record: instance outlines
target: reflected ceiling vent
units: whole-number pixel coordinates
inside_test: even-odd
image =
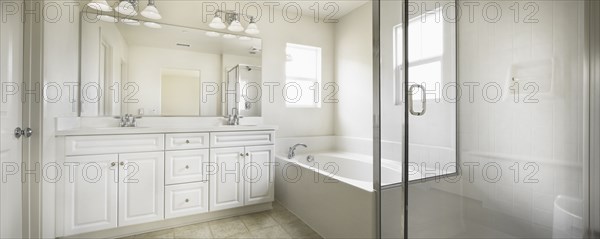
[[[190,47],[190,44],[179,43],[175,44],[178,46],[185,47]]]
[[[255,55],[256,54],[260,54],[261,51],[262,50],[256,47],[251,47],[249,50],[249,54]]]

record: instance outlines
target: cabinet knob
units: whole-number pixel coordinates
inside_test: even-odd
[[[112,162],[111,165],[113,168],[116,164],[116,162]]]
[[[188,203],[189,201],[189,199],[185,199],[185,202]]]
[[[125,163],[124,162],[120,162],[120,164],[122,167]]]
[[[249,156],[249,153],[244,154],[247,156]]]
[[[187,165],[186,164],[185,169],[189,169],[189,165]]]
[[[188,144],[191,142],[188,140],[186,140],[185,143]]]
[[[243,157],[245,155],[243,153],[239,153],[241,154],[239,155]]]

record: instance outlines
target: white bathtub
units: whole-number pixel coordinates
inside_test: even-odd
[[[275,177],[275,188],[276,199],[324,237],[329,238],[368,238],[374,236],[374,204],[372,156],[342,152],[322,152],[311,154],[300,154],[289,160],[286,156],[280,155],[276,156],[277,166]],[[382,180],[385,184],[391,182],[401,182],[401,167],[399,163],[387,160],[382,160]],[[314,161],[308,162],[306,158],[310,155],[314,156]]]

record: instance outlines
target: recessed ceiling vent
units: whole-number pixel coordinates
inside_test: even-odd
[[[185,47],[190,47],[190,45],[188,44],[180,43],[175,44],[178,46]]]
[[[251,47],[249,50],[249,54],[255,55],[256,54],[260,54],[261,51],[262,50],[256,47]]]

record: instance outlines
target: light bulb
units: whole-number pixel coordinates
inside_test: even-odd
[[[157,20],[162,18],[158,10],[155,6],[153,2],[151,3],[149,3],[146,7],[141,13],[141,15],[147,18]]]
[[[209,25],[209,27],[216,29],[225,29],[226,27],[221,18],[217,15],[213,18],[213,19]]]
[[[231,22],[231,23],[227,29],[230,31],[236,32],[240,32],[244,30],[244,29],[239,20],[235,20]]]
[[[92,0],[91,2],[86,5],[91,8],[96,10],[108,12],[112,11],[112,9],[106,0]]]
[[[134,7],[131,3],[126,0],[122,0],[119,4],[116,9],[116,11],[124,15],[131,16],[136,16],[137,14]]]
[[[256,23],[252,22],[247,26],[247,27],[245,31],[245,33],[255,35],[260,33],[260,32]]]

